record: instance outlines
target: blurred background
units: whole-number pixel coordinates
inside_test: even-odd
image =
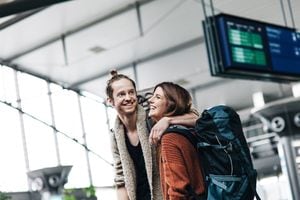
[[[23,0],[9,1],[1,0],[0,5],[0,119],[1,123],[0,130],[0,194],[18,200],[46,198],[57,190],[77,199],[116,199],[109,136],[116,114],[112,108],[106,105],[105,87],[110,69],[115,69],[129,76],[136,81],[139,93],[149,92],[155,84],[164,81],[173,81],[188,89],[192,94],[194,105],[199,111],[218,104],[226,104],[237,110],[241,117],[244,129],[259,176],[257,190],[263,199],[300,199],[299,176],[298,166],[300,153],[298,135],[300,129],[297,125],[299,118],[299,83],[281,83],[266,81],[216,77],[211,75],[202,22],[208,15],[224,13],[296,29],[300,27],[300,1],[292,0],[201,0],[83,0],[55,1]]]

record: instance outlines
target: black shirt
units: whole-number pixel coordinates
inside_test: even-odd
[[[135,146],[131,144],[127,135],[126,133],[125,135],[125,139],[127,148],[130,155],[133,161],[135,167],[136,177],[137,186],[136,195],[136,199],[139,200],[150,200],[151,198],[150,190],[146,170],[144,158],[142,150],[140,143],[136,146]]]

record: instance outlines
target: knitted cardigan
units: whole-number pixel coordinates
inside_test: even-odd
[[[115,122],[114,130],[111,135],[111,140],[114,163],[115,173],[115,183],[117,187],[126,185],[125,186],[130,200],[136,200],[136,177],[135,168],[132,160],[128,152],[125,141],[125,132],[124,127],[122,123],[118,117]],[[160,185],[159,172],[156,151],[155,146],[151,146],[148,139],[149,135],[146,124],[146,114],[144,110],[141,106],[138,106],[137,121],[136,125],[137,127],[137,131],[143,154],[145,161],[146,171],[151,193],[151,200],[162,200],[162,195]]]
[[[188,186],[191,186],[197,195],[204,194],[205,186],[203,177],[201,169],[201,164],[196,150],[187,138],[182,135],[175,133],[169,133],[162,136],[161,143],[158,148],[159,156],[160,160],[159,164],[162,187],[163,196],[165,200],[185,200],[190,199],[191,193],[187,189]]]

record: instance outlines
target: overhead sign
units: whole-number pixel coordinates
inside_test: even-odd
[[[212,75],[217,76],[233,77],[238,78],[263,80],[283,82],[296,81],[300,81],[300,33],[290,28],[253,20],[225,14],[220,14],[209,18],[204,24],[205,35]]]

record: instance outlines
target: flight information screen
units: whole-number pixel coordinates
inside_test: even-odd
[[[272,65],[275,72],[289,73],[296,74],[300,74],[300,33],[291,31],[291,30],[274,27],[270,26],[266,26],[267,35],[269,50],[271,55]]]
[[[290,28],[266,23],[234,16],[225,14],[220,14],[213,17],[215,25],[215,29],[213,32],[214,37],[209,40],[217,49],[216,52],[220,55],[216,57],[221,60],[217,72],[222,73],[241,75],[245,72],[251,72],[252,78],[262,79],[266,77],[271,80],[274,75],[274,80],[289,81],[300,80],[300,33]]]
[[[264,40],[265,31],[262,25],[254,24],[255,23],[247,24],[243,23],[238,20],[230,20],[224,17],[219,19],[219,25],[221,37],[221,44],[224,44],[226,48],[222,48],[223,54],[227,56],[224,59],[226,67],[235,66],[242,66],[246,68],[250,68],[265,69],[269,67],[267,51],[267,45]]]

